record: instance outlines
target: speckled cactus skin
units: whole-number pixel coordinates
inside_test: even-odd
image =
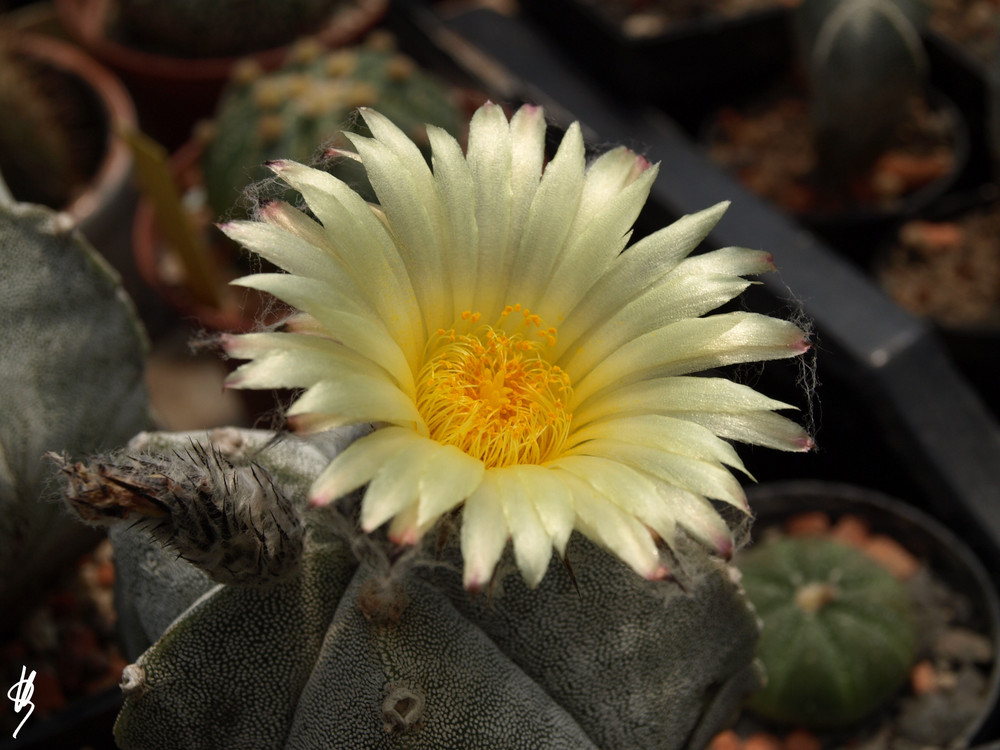
[[[796,9],[804,66],[809,81],[816,150],[823,172],[831,180],[843,179],[870,165],[896,127],[908,117],[910,98],[921,94],[927,63],[920,34],[927,12],[927,4],[919,0],[804,0]]]
[[[217,216],[230,216],[248,184],[271,176],[263,165],[268,160],[285,158],[309,164],[322,156],[322,145],[341,147],[348,145],[339,133],[344,130],[370,135],[362,120],[351,113],[360,106],[374,106],[420,143],[426,144],[424,124],[436,125],[458,135],[462,113],[452,89],[394,49],[384,35],[364,46],[326,52],[307,42],[296,47],[284,68],[264,75],[250,63],[239,68],[217,110],[201,162],[209,205]],[[374,199],[363,170],[354,160],[334,157],[318,164],[359,189],[366,198]]]
[[[758,651],[768,676],[767,688],[753,695],[749,704],[757,713],[779,722],[822,728],[850,725],[878,709],[904,681],[915,656],[916,638],[908,591],[885,570],[859,550],[828,539],[793,537],[765,543],[744,553],[739,562],[747,592],[764,623]]]
[[[126,522],[113,529],[121,623],[134,662],[122,675],[126,700],[114,731],[121,748],[574,748],[698,748],[732,717],[742,697],[759,684],[759,668],[753,656],[759,626],[727,564],[707,557],[684,574],[685,588],[669,581],[648,582],[578,535],[567,547],[573,576],[556,560],[536,591],[528,590],[516,573],[477,597],[461,588],[460,562],[447,534],[430,533],[425,547],[395,556],[381,539],[357,534],[349,517],[354,498],[343,499],[337,510],[307,508],[304,497],[311,480],[357,433],[348,430],[326,434],[324,444],[267,433],[226,429],[209,434],[143,434],[132,441],[131,454],[166,455],[212,441],[238,467],[251,459],[291,501],[306,527],[299,569],[258,585],[223,585]]]
[[[347,4],[344,0],[190,0],[116,0],[117,18],[121,33],[134,44],[148,50],[184,57],[202,58],[237,56],[286,44],[300,35],[316,32],[317,28],[337,6]]]
[[[58,499],[55,466],[41,457],[48,451],[62,451],[73,455],[116,447],[151,424],[144,378],[145,337],[131,302],[125,296],[117,276],[77,232],[71,231],[55,212],[37,205],[0,206],[0,453],[0,613],[0,627],[13,626],[20,609],[29,606],[49,574],[96,542],[93,535],[66,513]]]

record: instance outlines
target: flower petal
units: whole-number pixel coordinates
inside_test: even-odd
[[[488,103],[476,111],[470,124],[467,157],[475,187],[474,200],[479,243],[478,269],[475,284],[475,297],[478,311],[485,312],[499,309],[502,288],[498,288],[511,231],[512,193],[512,147],[510,127],[501,108],[494,104]],[[541,174],[534,174],[535,182]]]
[[[569,450],[589,440],[598,439],[607,439],[646,446],[689,457],[723,464],[745,472],[743,464],[733,447],[704,426],[687,420],[656,414],[640,414],[612,418],[591,423],[571,433],[568,446]]]
[[[485,469],[483,463],[453,446],[444,445],[428,461],[419,481],[419,508],[417,522],[420,527],[425,527],[466,499],[480,485]]]
[[[549,464],[553,468],[569,472],[590,484],[598,493],[655,531],[669,545],[673,545],[676,526],[676,518],[672,510],[662,499],[653,480],[617,460],[610,460],[600,455],[564,455]]]
[[[395,452],[388,457],[372,479],[365,493],[360,514],[360,525],[365,532],[371,532],[400,512],[409,505],[417,503],[419,479],[424,470],[426,461],[433,455],[438,446],[433,441],[425,439],[403,443]]]
[[[804,333],[790,322],[754,313],[736,312],[694,319],[683,319],[643,335],[624,344],[586,373],[566,369],[574,384],[574,400],[571,409],[604,388],[621,385],[641,378],[686,374],[724,365],[790,357],[800,354],[808,348]]]
[[[716,463],[683,456],[654,448],[610,440],[601,439],[587,442],[572,451],[572,455],[586,455],[619,461],[674,486],[715,499],[724,501],[748,513],[746,497],[741,485],[730,472]]]
[[[550,468],[536,465],[517,466],[516,471],[525,493],[535,509],[547,534],[552,540],[552,545],[560,555],[564,554],[566,545],[573,529],[576,516],[571,492],[559,475]]]
[[[415,336],[414,331],[424,331],[421,314],[407,269],[387,230],[361,196],[331,174],[288,161],[275,161],[267,165],[283,180],[302,194],[310,208],[322,224],[328,239],[360,287],[366,290],[366,298],[378,309],[383,320],[412,366],[416,366],[417,359],[422,353],[426,336]],[[295,228],[303,234],[309,233],[300,220],[294,220],[269,205],[272,214],[263,211],[266,221],[280,221],[290,232]]]
[[[615,259],[601,278],[586,292],[586,304],[576,304],[559,326],[560,335],[555,352],[557,360],[579,336],[599,323],[610,318],[628,302],[633,299],[668,273],[704,239],[719,220],[729,204],[721,203],[713,207],[681,218],[670,225],[648,236],[629,248]]]
[[[325,414],[357,423],[366,422],[385,422],[408,427],[426,434],[426,427],[411,398],[394,385],[370,376],[344,372],[333,379],[320,381],[296,399],[287,412],[289,416]]]
[[[475,311],[475,286],[468,281],[476,279],[478,263],[478,230],[475,217],[475,208],[472,198],[476,193],[471,171],[458,143],[448,132],[433,126],[428,126],[427,132],[432,151],[432,162],[434,179],[439,196],[443,220],[441,228],[442,238],[443,265],[453,296],[453,319],[457,321],[465,310]]]
[[[232,281],[236,285],[266,291],[315,318],[338,340],[345,346],[374,361],[400,382],[408,393],[415,393],[412,371],[397,342],[378,321],[353,304],[346,298],[332,297],[328,286],[316,280],[297,277],[289,274],[257,274]]]
[[[226,378],[226,387],[243,389],[262,388],[306,388],[324,379],[337,377],[342,371],[392,381],[389,373],[367,358],[335,341],[301,334],[283,333],[255,333],[246,335],[222,337],[228,355],[252,361],[239,367]]]
[[[513,469],[499,469],[494,471],[504,515],[513,543],[516,562],[527,585],[533,589],[540,582],[547,569],[552,550],[552,540],[545,529],[519,478],[517,468]]]
[[[564,247],[582,195],[584,180],[584,147],[580,126],[574,123],[566,132],[555,155],[545,168],[527,213],[517,248],[507,255],[503,273],[508,282],[505,298],[508,302],[517,302],[531,306],[538,300]]]
[[[414,441],[425,440],[409,429],[390,426],[379,429],[355,441],[335,457],[313,482],[310,491],[310,503],[314,505],[324,505],[368,483],[391,456]]]
[[[630,235],[630,229],[641,211],[659,168],[653,165],[640,175],[638,179],[616,195],[607,196],[605,203],[576,235],[572,236],[548,280],[544,295],[544,305],[538,309],[543,318],[552,319],[562,311],[571,310],[580,303],[625,247]]]
[[[479,591],[491,578],[509,537],[508,528],[495,471],[486,471],[478,488],[466,500],[463,510],[461,532],[461,548],[464,562],[463,583],[466,588],[473,591]]]
[[[754,274],[774,269],[770,254],[735,248],[728,248],[684,261],[654,285],[630,301],[606,320],[596,324],[580,336],[578,346],[569,348],[567,357],[559,364],[568,371],[587,372],[613,351],[628,341],[684,318],[697,318],[719,307],[739,295],[752,283],[742,278],[742,274]],[[699,262],[707,256],[712,256],[716,263]]]
[[[592,485],[568,472],[552,469],[558,472],[571,490],[577,515],[577,528],[589,538],[618,557],[644,577],[651,580],[662,578],[665,573],[653,537],[645,526],[595,490]]]
[[[439,230],[442,214],[434,179],[427,164],[419,150],[399,129],[380,114],[363,108],[362,113],[375,138],[366,138],[353,133],[345,133],[359,153],[399,251],[408,271],[422,312],[427,336],[450,323],[452,316],[451,286],[440,282],[446,277],[442,254],[443,239]]]

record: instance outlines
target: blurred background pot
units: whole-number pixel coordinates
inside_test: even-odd
[[[194,123],[210,114],[236,63],[250,51],[195,57],[188,48],[185,54],[169,53],[163,48],[152,51],[147,39],[137,44],[120,31],[121,14],[117,0],[54,0],[58,17],[67,30],[96,57],[118,72],[135,98],[144,130],[168,148],[176,148],[188,138]],[[308,34],[317,37],[326,47],[338,47],[359,39],[383,17],[389,0],[343,0],[333,4],[327,20],[311,28],[289,30],[290,36],[279,43],[265,37],[269,46],[251,52],[263,68],[277,67],[285,57],[288,45],[298,36]],[[187,5],[213,13],[235,4],[214,2]],[[239,13],[243,21],[262,19],[266,28],[268,16],[246,11],[245,7]],[[181,38],[200,41],[210,48],[203,37],[189,33]],[[275,8],[281,8],[281,4],[267,3]]]
[[[18,32],[7,37],[13,59],[1,72],[16,104],[4,108],[5,130],[13,131],[6,155],[0,155],[0,171],[16,199],[48,205],[67,215],[70,224],[79,228],[92,244],[122,273],[129,266],[129,219],[136,196],[131,181],[132,155],[117,133],[136,126],[136,110],[120,79],[74,45],[50,36]],[[26,97],[38,96],[39,103],[30,107],[21,87],[27,84],[33,89]],[[24,76],[28,81],[11,80]]]

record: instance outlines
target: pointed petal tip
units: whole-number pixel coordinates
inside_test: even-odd
[[[308,498],[308,505],[312,508],[319,508],[327,506],[334,498],[329,493],[323,492],[319,492],[310,495]]]
[[[650,581],[657,581],[666,580],[671,578],[671,572],[669,568],[661,563],[657,563],[657,565],[650,571],[644,574],[645,578]]]
[[[796,443],[798,452],[812,452],[817,446],[815,440],[807,435],[796,439],[795,443]]]
[[[421,536],[416,527],[414,526],[402,530],[401,532],[388,534],[390,541],[401,547],[412,547],[419,541]],[[365,529],[366,533],[369,533],[375,529]]]
[[[264,162],[264,166],[276,173],[279,173],[287,168],[292,162],[287,159],[272,159]]]
[[[731,535],[726,535],[728,536],[717,538],[714,543],[715,552],[726,561],[730,561],[732,558],[735,551],[735,544]]]

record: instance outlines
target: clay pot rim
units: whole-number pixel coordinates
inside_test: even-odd
[[[136,109],[125,87],[113,73],[80,49],[55,37],[30,32],[16,34],[14,47],[18,52],[47,66],[63,75],[72,76],[92,90],[104,109],[108,125],[105,143],[105,151],[97,170],[91,177],[85,189],[61,210],[77,225],[96,213],[101,206],[119,193],[121,184],[130,178],[133,162],[131,153],[119,133],[136,128],[138,123]]]
[[[113,9],[114,0],[54,0],[57,16],[62,24],[85,46],[120,70],[143,74],[146,78],[172,81],[207,82],[227,79],[234,65],[239,61],[248,57],[255,59],[265,68],[277,67],[287,54],[288,44],[242,55],[204,58],[175,57],[136,49],[113,39],[106,34],[107,20]],[[324,46],[337,47],[359,38],[379,21],[387,11],[389,0],[357,0],[355,18],[346,23],[335,14],[327,25],[314,35]]]

